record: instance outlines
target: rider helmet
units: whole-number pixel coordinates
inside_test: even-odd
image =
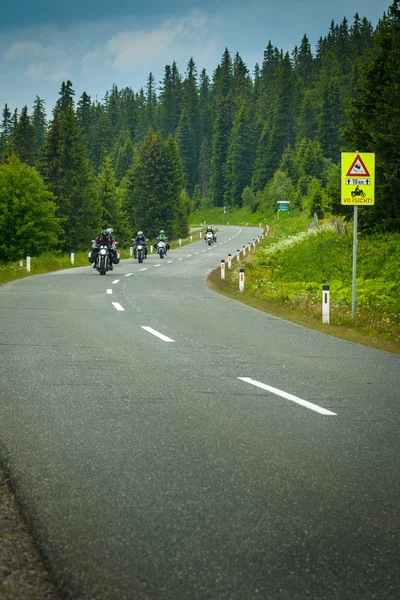
[[[102,236],[104,237],[108,237],[109,233],[109,230],[108,229],[104,229],[102,232]]]
[[[138,237],[142,237],[143,236],[143,232],[142,231],[138,231],[138,235],[137,233]]]
[[[109,235],[111,236],[113,232],[113,229],[112,228],[108,228],[107,230],[108,234]]]
[[[162,228],[159,233],[161,234],[159,235],[164,234],[165,234],[164,230]]]

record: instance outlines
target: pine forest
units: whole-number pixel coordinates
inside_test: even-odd
[[[292,208],[321,216],[346,214],[350,220],[353,208],[340,205],[340,156],[343,151],[376,152],[376,205],[362,212],[359,225],[362,232],[400,232],[400,1],[392,2],[374,30],[369,20],[356,14],[351,24],[344,18],[341,23],[331,22],[327,34],[312,48],[306,34],[290,54],[268,43],[261,61],[251,71],[238,53],[232,54],[227,47],[213,73],[198,71],[194,59],[189,57],[185,72],[180,72],[175,62],[165,66],[163,80],[157,83],[151,72],[142,90],[112,86],[98,102],[85,92],[77,99],[71,81],[63,82],[56,105],[49,112],[40,96],[19,111],[6,104],[0,111],[0,224],[7,235],[0,246],[0,261],[16,260],[27,252],[38,253],[54,248],[65,251],[85,249],[103,226],[112,226],[119,243],[128,245],[133,233],[142,228],[148,237],[155,236],[162,226],[173,239],[187,234],[191,213],[200,208],[225,207],[229,210],[244,207],[267,216],[274,212],[278,200],[290,200]]]

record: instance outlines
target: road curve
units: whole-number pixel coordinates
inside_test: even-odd
[[[321,334],[261,312],[216,294],[205,285],[206,273],[259,234],[256,228],[220,227],[218,245],[209,249],[201,241],[171,252],[162,260],[153,254],[141,265],[129,259],[102,278],[89,266],[21,280],[0,288],[1,353],[0,452],[12,474],[18,497],[64,599],[215,599],[397,599],[400,594],[400,507],[399,452],[400,380],[399,357]]]

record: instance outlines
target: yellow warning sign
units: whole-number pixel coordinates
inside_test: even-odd
[[[341,154],[341,205],[374,205],[375,201],[375,153],[351,153],[347,152]]]

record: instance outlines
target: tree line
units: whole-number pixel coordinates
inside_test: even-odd
[[[306,34],[289,55],[268,42],[262,61],[251,74],[238,52],[233,57],[227,48],[210,78],[204,68],[199,75],[192,57],[183,76],[175,62],[165,67],[163,80],[157,85],[151,72],[145,87],[136,92],[129,87],[120,90],[114,85],[101,101],[93,101],[85,91],[76,103],[71,82],[63,82],[58,100],[48,122],[43,100],[37,97],[30,115],[26,106],[19,113],[5,105],[0,126],[0,155],[5,169],[16,168],[16,160],[37,171],[56,210],[53,215],[62,231],[58,243],[61,248],[82,248],[94,232],[107,221],[124,240],[138,227],[153,235],[159,227],[168,228],[172,237],[186,234],[190,210],[215,206],[232,208],[245,206],[268,214],[275,209],[277,200],[290,200],[293,207],[323,216],[323,212],[344,213],[350,209],[340,205],[340,151],[376,152],[377,180],[377,204],[360,211],[360,227],[366,230],[399,231],[400,75],[400,4],[397,0],[389,6],[374,30],[370,22],[356,14],[350,26],[346,18],[340,23],[331,22],[327,35],[319,39],[313,53]],[[0,187],[0,223],[8,200]],[[6,258],[0,249],[0,259]]]

